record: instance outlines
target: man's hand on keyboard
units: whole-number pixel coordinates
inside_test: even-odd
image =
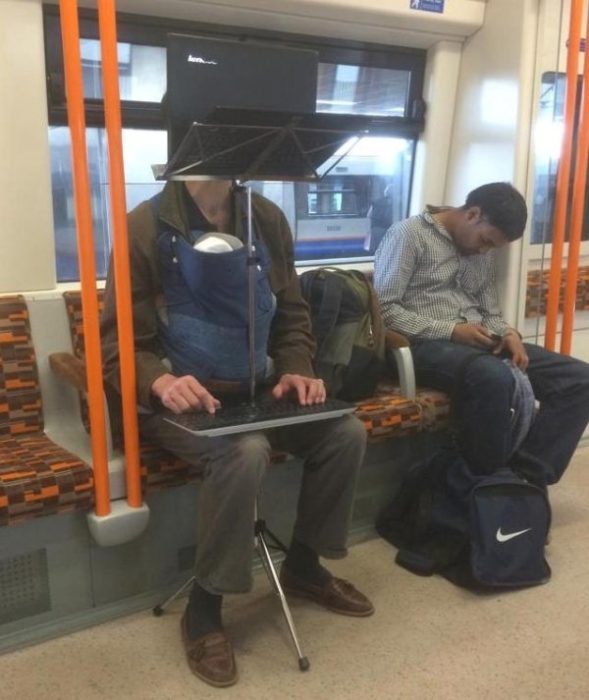
[[[157,396],[165,407],[177,414],[189,411],[206,411],[213,414],[220,406],[220,401],[211,395],[193,376],[189,375],[178,377],[168,373],[160,376],[153,383],[151,387],[152,393]]]
[[[276,385],[272,391],[274,398],[279,399],[284,398],[290,395],[296,394],[300,405],[308,405],[324,403],[326,398],[326,392],[324,383],[322,379],[311,378],[293,374],[284,374]]]

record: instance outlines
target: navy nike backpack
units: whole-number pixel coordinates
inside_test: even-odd
[[[508,468],[484,477],[471,477],[466,497],[468,534],[464,549],[453,566],[448,567],[445,576],[460,585],[472,587],[524,587],[545,583],[550,579],[551,571],[544,554],[551,518],[550,505],[545,491],[521,478]],[[451,489],[456,472],[451,469],[448,475],[448,481]],[[466,466],[463,461],[461,468]]]
[[[501,470],[489,476],[473,476],[460,455],[448,450],[439,453],[429,461],[413,466],[405,477],[397,494],[376,519],[376,528],[379,534],[398,548],[396,563],[419,575],[440,574],[459,585],[474,589],[523,587],[546,583],[552,574],[543,554],[550,523],[550,505],[544,491],[508,470]]]

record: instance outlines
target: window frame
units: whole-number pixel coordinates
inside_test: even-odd
[[[423,99],[423,91],[426,57],[426,50],[358,42],[256,29],[182,21],[167,18],[121,13],[117,13],[117,41],[140,45],[165,47],[167,34],[171,32],[202,34],[214,37],[275,42],[294,47],[317,50],[319,62],[335,64],[341,63],[367,67],[407,70],[410,75],[405,107],[405,117],[376,118],[374,134],[417,139],[425,127],[425,105]],[[53,5],[43,5],[49,126],[67,126],[67,112],[59,8]],[[121,116],[123,128],[166,129],[165,119],[159,103],[121,100]],[[99,40],[98,14],[94,9],[80,9],[79,14],[80,37]],[[86,126],[104,127],[104,105],[102,99],[85,99]]]

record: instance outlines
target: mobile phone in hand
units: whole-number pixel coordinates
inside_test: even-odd
[[[498,342],[502,341],[504,337],[496,333],[491,332],[490,334],[489,332],[489,336],[493,341]]]

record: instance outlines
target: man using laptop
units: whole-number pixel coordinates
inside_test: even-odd
[[[191,411],[215,412],[229,393],[247,388],[249,374],[247,335],[241,322],[247,315],[247,261],[242,252],[247,230],[247,215],[242,192],[229,181],[168,182],[160,195],[136,207],[128,217],[140,431],[144,438],[181,457],[202,471],[198,505],[195,573],[196,581],[182,620],[182,635],[190,667],[198,677],[215,686],[228,686],[238,680],[231,643],[223,628],[221,614],[223,594],[249,591],[252,581],[254,504],[273,448],[284,450],[304,459],[304,471],[292,541],[280,574],[286,594],[307,598],[339,614],[368,617],[375,610],[367,598],[346,581],[333,576],[319,563],[319,557],[344,558],[356,476],[365,452],[366,433],[362,423],[352,416],[278,428],[266,432],[245,432],[219,437],[201,437],[179,429],[162,418],[162,407],[178,414]],[[283,213],[271,201],[254,194],[252,200],[255,252],[255,349],[257,381],[268,384],[274,399],[294,398],[303,406],[325,402],[324,382],[314,376],[312,365],[314,347],[307,307],[301,296],[295,269],[292,236]],[[109,271],[102,318],[103,350],[106,380],[118,391],[120,383],[113,279]]]

